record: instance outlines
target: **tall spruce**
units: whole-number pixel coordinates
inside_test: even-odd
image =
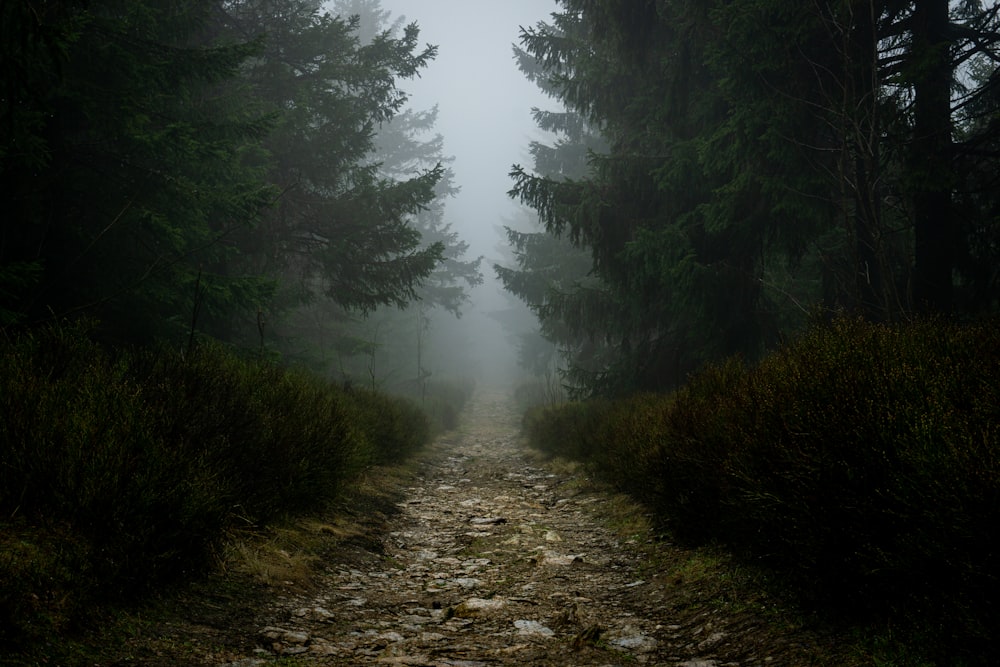
[[[442,168],[442,177],[435,187],[433,200],[409,217],[409,223],[420,233],[422,248],[436,245],[442,248],[441,260],[416,291],[414,299],[403,308],[382,308],[368,316],[347,332],[370,342],[380,336],[377,350],[365,349],[365,371],[377,361],[381,371],[375,380],[385,387],[419,396],[425,395],[427,384],[440,368],[433,367],[442,361],[455,362],[461,352],[453,347],[444,352],[444,359],[433,353],[441,330],[449,326],[448,320],[459,318],[470,300],[470,290],[482,283],[481,257],[467,258],[469,246],[446,220],[448,203],[459,193],[451,166],[455,158],[445,155],[445,138],[437,131],[438,107],[423,110],[406,108],[379,127],[372,156],[382,177],[396,181],[406,180],[413,173],[433,168]],[[332,5],[342,15],[359,16],[358,34],[365,40],[380,34],[398,34],[407,24],[407,18],[382,9],[380,0],[339,0]],[[359,359],[352,364],[357,376]],[[459,365],[452,362],[451,372]]]
[[[414,76],[434,58],[434,47],[419,47],[417,25],[408,25],[398,37],[382,32],[363,45],[358,35],[358,18],[335,16],[323,10],[321,2],[306,0],[239,0],[225,4],[221,21],[226,32],[239,40],[264,35],[264,50],[244,72],[255,93],[278,116],[278,125],[265,144],[273,159],[268,179],[281,192],[277,204],[250,242],[260,271],[281,274],[285,282],[325,296],[343,307],[367,311],[386,304],[404,305],[414,298],[419,284],[441,260],[443,246],[420,247],[420,234],[407,220],[431,202],[444,169],[435,166],[400,182],[382,177],[369,159],[378,127],[401,110],[407,97],[397,86],[398,80]]]
[[[227,241],[234,231],[251,225],[273,196],[263,177],[259,143],[270,127],[266,117],[241,89],[230,86],[243,62],[260,49],[253,40],[220,45],[203,40],[211,2],[167,3],[150,0],[127,2],[96,0],[85,3],[66,2],[46,3],[41,11],[16,14],[25,3],[4,3],[5,31],[21,28],[24,51],[15,50],[10,68],[4,67],[4,118],[12,139],[3,155],[4,192],[15,193],[0,252],[4,275],[14,275],[14,289],[6,288],[2,308],[27,324],[54,317],[87,315],[98,319],[106,337],[142,341],[157,337],[182,337],[190,323],[194,300],[219,310],[259,298],[270,289],[266,282],[225,271],[236,251]]]
[[[350,123],[338,130],[344,138],[356,137],[358,166],[368,179],[375,179],[388,192],[403,194],[415,183],[421,184],[420,199],[409,200],[417,205],[398,210],[397,222],[412,235],[411,257],[431,257],[435,259],[402,294],[406,298],[360,304],[338,298],[340,293],[310,289],[310,277],[286,281],[290,291],[296,285],[306,285],[304,302],[295,305],[275,330],[284,340],[280,348],[287,354],[346,379],[379,385],[391,380],[420,376],[414,352],[419,356],[430,314],[438,307],[457,316],[468,299],[468,289],[480,283],[479,260],[464,257],[469,247],[445,221],[446,203],[457,191],[440,134],[436,134],[437,109],[418,111],[408,107],[403,83],[393,88],[392,102],[380,117],[358,118],[362,131],[351,130]],[[330,11],[361,54],[387,43],[416,43],[416,24],[382,9],[379,0],[344,0],[329,4]],[[392,242],[376,225],[369,230],[372,241]],[[428,45],[420,55],[431,58],[436,50]],[[384,199],[383,207],[393,201]]]
[[[617,350],[609,374],[624,389],[665,387],[702,361],[733,353],[753,357],[801,324],[815,306],[856,311],[876,320],[897,319],[915,311],[951,312],[957,292],[964,307],[980,310],[995,302],[996,272],[988,269],[996,234],[988,183],[994,159],[997,8],[976,2],[861,0],[834,3],[763,0],[699,3],[562,0],[552,25],[525,30],[521,41],[557,99],[601,131],[610,148],[590,157],[591,174],[574,178],[514,169],[514,195],[537,210],[549,235],[563,235],[591,252],[592,275],[600,280],[621,312],[606,337]],[[611,312],[594,298],[589,315]]]
[[[609,151],[589,157],[592,173],[582,180],[536,176],[515,168],[513,194],[537,210],[548,233],[561,234],[592,252],[592,277],[600,280],[603,289],[589,292],[574,308],[577,328],[603,316],[614,328],[604,326],[603,339],[614,353],[590,384],[590,389],[604,393],[667,387],[682,380],[685,373],[709,355],[754,349],[760,336],[747,312],[752,311],[759,288],[745,259],[755,254],[733,230],[708,229],[699,217],[712,192],[712,180],[698,160],[698,135],[720,116],[698,37],[705,22],[675,21],[654,3],[562,3],[567,10],[556,16],[552,30],[544,26],[524,31],[521,46],[549,71],[552,88],[565,105],[603,133]]]
[[[517,222],[503,228],[510,248],[506,264],[494,264],[494,270],[506,290],[525,304],[538,320],[538,331],[524,331],[517,318],[506,325],[516,333],[520,365],[531,374],[546,380],[555,371],[571,394],[587,393],[595,386],[615,381],[608,371],[615,364],[614,345],[619,327],[619,314],[605,282],[591,271],[591,251],[579,240],[573,241],[569,230],[539,227],[537,216],[522,215]],[[533,114],[536,125],[550,137],[550,143],[536,140],[528,146],[534,174],[557,181],[571,182],[586,178],[591,172],[589,157],[606,149],[606,143],[599,133],[580,113],[569,110],[545,110],[534,108]],[[557,95],[559,71],[542,67],[541,62],[521,47],[513,47],[514,58],[521,72],[542,91],[553,97]],[[535,30],[571,42],[578,37],[579,26],[571,16],[555,16],[552,24],[541,23]],[[516,178],[524,178],[524,170],[516,167],[511,174]],[[602,302],[606,307],[593,307]]]
[[[908,169],[913,189],[915,252],[913,297],[918,308],[934,312],[950,312],[953,304],[952,274],[954,267],[955,232],[953,220],[952,195],[956,182],[952,138],[951,94],[954,74],[948,0],[916,0],[912,16],[912,42],[907,74],[912,82],[913,94],[913,138],[911,143]]]

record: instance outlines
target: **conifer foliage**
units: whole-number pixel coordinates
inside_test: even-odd
[[[286,358],[294,359],[346,383],[409,392],[429,376],[420,359],[428,328],[433,327],[435,316],[458,317],[469,298],[468,290],[481,283],[480,259],[466,259],[469,247],[445,219],[447,203],[458,191],[450,165],[455,160],[444,153],[445,138],[436,131],[438,108],[418,110],[408,105],[365,130],[362,144],[369,148],[360,155],[357,170],[380,183],[399,205],[397,221],[417,242],[411,250],[412,259],[435,257],[432,269],[402,290],[383,290],[382,299],[374,291],[361,303],[343,298],[349,291],[337,288],[318,290],[320,273],[306,271],[286,281],[291,285],[303,285],[314,294],[290,294],[288,309],[278,326],[272,327],[272,341]],[[380,49],[380,44],[414,38],[413,25],[405,16],[395,17],[376,0],[337,0],[327,5],[341,18],[361,50]],[[344,257],[345,261],[369,261],[359,250]],[[335,129],[344,138],[356,131],[349,125]],[[396,90],[394,104],[406,98]],[[376,238],[384,242],[390,235],[382,234]]]
[[[367,311],[386,304],[405,305],[444,257],[443,243],[425,243],[410,218],[428,206],[445,171],[435,164],[402,179],[387,179],[370,160],[377,128],[400,113],[407,98],[396,82],[416,75],[436,54],[433,46],[420,46],[417,24],[361,42],[356,17],[332,15],[314,0],[198,0],[178,3],[161,0],[60,0],[45,3],[3,2],[2,92],[0,183],[9,196],[0,248],[0,324],[29,324],[83,313],[97,318],[108,338],[141,342],[157,338],[185,340],[196,330],[229,340],[254,340],[270,314],[311,295],[322,295],[347,308]]]
[[[554,265],[539,254],[552,248],[514,235],[520,266],[500,271],[509,288],[534,306],[546,335],[564,347],[568,382],[580,392],[610,394],[672,387],[705,361],[734,354],[753,359],[801,326],[812,308],[855,311],[877,321],[900,320],[915,312],[979,313],[996,309],[997,299],[994,191],[996,123],[997,6],[977,2],[858,0],[831,3],[772,0],[698,3],[644,0],[560,0],[551,21],[521,31],[521,69],[569,113],[537,113],[542,127],[558,134],[552,146],[534,145],[532,169],[514,166],[512,196],[534,209],[549,236],[562,238],[591,256],[585,281],[549,281],[547,290],[530,298],[522,288]],[[584,169],[567,170],[556,156],[586,156]],[[577,131],[581,123],[596,131],[606,146],[589,144]],[[608,352],[599,363],[588,353],[597,347]]]

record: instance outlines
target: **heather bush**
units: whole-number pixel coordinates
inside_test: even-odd
[[[353,403],[343,392],[307,374],[260,362],[241,359],[216,346],[206,344],[187,360],[163,352],[150,356],[152,362],[143,380],[149,402],[165,407],[160,427],[170,442],[193,458],[205,459],[217,474],[215,484],[230,497],[230,507],[247,522],[258,525],[282,514],[316,507],[337,494],[343,481],[365,462],[363,431],[353,421]]]
[[[93,559],[87,571],[105,582],[101,592],[113,596],[126,593],[149,582],[155,582],[204,559],[208,546],[204,535],[219,533],[224,507],[210,487],[213,472],[200,459],[183,456],[157,429],[156,409],[145,402],[142,391],[130,375],[126,359],[113,359],[77,332],[57,330],[47,335],[27,338],[5,350],[0,375],[0,445],[4,463],[0,468],[0,509],[5,517],[31,522],[64,523],[87,544]]]
[[[660,445],[663,441],[665,424],[664,417],[670,405],[660,396],[649,394],[635,395],[629,400],[603,404],[599,414],[599,419],[589,426],[589,463],[596,473],[611,483],[621,488],[626,488],[639,499],[648,502],[654,502],[662,492],[661,481],[657,476],[648,474],[636,475],[637,470],[646,471],[650,465],[657,465],[663,453]]]
[[[109,353],[88,339],[85,328],[67,327],[0,340],[0,546],[0,643],[11,644],[68,628],[93,604],[134,599],[153,588],[206,567],[224,536],[232,527],[261,526],[287,514],[320,511],[341,491],[345,482],[366,465],[397,460],[412,453],[427,441],[429,430],[425,416],[409,402],[368,392],[347,392],[306,374],[239,357],[214,344],[201,345],[185,358],[169,350]]]
[[[808,600],[847,613],[855,620],[889,619],[935,644],[941,653],[975,662],[996,649],[995,628],[1000,626],[1000,515],[1000,332],[994,324],[959,325],[942,322],[920,322],[898,326],[872,325],[847,319],[812,328],[799,340],[749,368],[734,360],[704,370],[673,396],[638,396],[611,404],[578,404],[528,413],[525,428],[531,442],[542,450],[589,461],[597,473],[646,502],[677,537],[725,542],[744,557],[782,570]]]
[[[430,438],[430,426],[423,412],[413,403],[407,399],[389,396],[366,390],[352,390],[349,395],[352,405],[352,422],[357,424],[364,435],[366,446],[366,459],[368,463],[381,464],[403,460],[417,451]]]
[[[730,525],[725,538],[796,573],[818,595],[856,613],[865,609],[874,615],[926,620],[945,614],[959,645],[967,649],[992,642],[1000,615],[992,602],[1000,595],[1000,409],[1000,332],[993,326],[923,322],[896,327],[875,326],[844,319],[829,327],[816,327],[797,344],[773,356],[747,374],[737,391],[719,396],[731,435],[732,448],[727,465],[735,490],[726,501],[740,530]]]
[[[608,443],[603,442],[601,428],[611,404],[603,401],[590,401],[588,402],[568,403],[557,406],[537,407],[528,410],[523,419],[523,429],[532,445],[550,456],[590,461],[595,454]]]
[[[0,631],[0,652],[13,652],[25,646],[52,640],[53,635],[74,627],[77,621],[86,616],[88,603],[94,597],[85,587],[93,585],[93,579],[88,569],[92,561],[88,546],[78,536],[64,525],[30,525],[19,519],[0,522]]]

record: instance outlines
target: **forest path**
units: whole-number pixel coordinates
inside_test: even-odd
[[[647,664],[693,667],[817,664],[800,630],[770,629],[756,612],[724,610],[717,603],[696,602],[684,587],[693,561],[679,552],[650,560],[650,549],[672,551],[671,544],[642,545],[610,527],[601,506],[621,501],[587,483],[578,471],[544,467],[517,443],[518,420],[505,396],[480,391],[473,399],[458,430],[439,439],[425,453],[381,541],[383,552],[361,564],[330,564],[311,594],[282,597],[264,616],[255,655],[225,664],[234,667],[262,665],[275,656],[287,656],[283,664],[448,666],[535,665],[614,665]]]

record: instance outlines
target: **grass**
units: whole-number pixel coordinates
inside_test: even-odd
[[[232,569],[247,574],[267,586],[288,585],[299,587],[305,586],[312,580],[317,562],[321,561],[319,556],[304,549],[299,545],[293,545],[291,550],[282,546],[283,539],[275,537],[262,542],[255,540],[238,540],[227,546],[228,552],[225,557]]]

